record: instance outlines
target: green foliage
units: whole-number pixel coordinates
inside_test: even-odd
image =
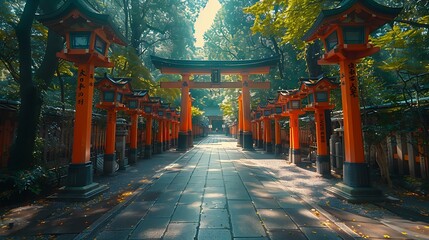
[[[32,168],[27,170],[21,170],[14,172],[11,174],[0,174],[0,189],[3,189],[0,193],[0,203],[5,203],[11,201],[11,200],[15,201],[18,199],[25,200],[37,196],[45,191],[49,191],[52,186],[50,180],[55,178],[53,173],[48,171],[40,166],[36,166]]]

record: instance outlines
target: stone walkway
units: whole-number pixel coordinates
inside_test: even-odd
[[[313,171],[314,167],[308,162],[296,167],[285,160],[260,151],[243,151],[235,145],[237,140],[220,135],[212,135],[195,144],[194,148],[184,154],[172,150],[162,154],[154,155],[152,159],[140,161],[135,165],[110,177],[101,176],[96,178],[96,182],[108,185],[111,189],[98,198],[84,203],[59,202],[42,200],[31,204],[22,204],[13,208],[1,215],[0,226],[0,239],[56,239],[61,240],[102,239],[182,239],[187,240],[222,239],[292,239],[429,239],[429,218],[425,213],[429,212],[429,205],[425,199],[409,198],[395,203],[371,204],[350,204],[328,193],[325,189],[341,181],[335,178],[327,179],[321,177]],[[387,210],[393,208],[400,211],[393,212],[406,212],[410,209],[418,209],[424,212],[410,211],[400,217]]]
[[[248,152],[236,147],[236,140],[219,135],[215,135],[205,139],[167,168],[153,184],[136,192],[123,207],[120,211],[113,212],[105,220],[94,224],[76,238],[97,239],[218,239],[356,239],[364,238],[377,239],[427,239],[428,231],[427,224],[404,222],[399,228],[376,219],[362,216],[346,210],[352,206],[326,193],[323,188],[335,183],[335,180],[326,180],[309,171],[289,164],[284,160],[256,151]],[[360,212],[369,207],[379,211],[374,205],[357,205]],[[413,228],[418,225],[420,230]]]

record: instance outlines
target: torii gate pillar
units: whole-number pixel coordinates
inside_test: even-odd
[[[243,118],[242,116],[243,124],[242,123],[243,130],[243,139],[242,146],[244,150],[253,150],[253,141],[251,127],[251,120],[250,115],[251,111],[250,106],[250,93],[248,79],[249,81],[248,76],[247,74],[243,74],[242,76],[241,74],[243,86],[242,87],[242,110]]]
[[[188,147],[188,138],[190,137],[188,133],[188,116],[189,118],[188,109],[189,85],[189,81],[190,75],[188,74],[182,74],[181,100],[180,122],[178,138],[178,143],[177,150],[180,151],[186,151]]]

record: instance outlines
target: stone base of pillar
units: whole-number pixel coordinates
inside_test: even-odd
[[[237,147],[243,147],[243,132],[241,131],[239,131],[237,145]]]
[[[318,173],[323,176],[329,176],[331,175],[330,170],[330,156],[328,155],[317,155],[316,158],[316,165],[317,173]]]
[[[129,151],[129,155],[128,160],[129,164],[134,165],[137,161],[137,149],[130,148]]]
[[[290,149],[289,153],[290,151],[289,159],[293,164],[297,164],[301,162],[301,153],[300,149]]]
[[[93,169],[92,162],[82,164],[70,164],[69,166],[67,180],[67,185],[61,188],[59,192],[48,198],[69,201],[86,201],[101,194],[110,188],[105,185],[101,185],[97,183],[93,182]]]
[[[163,152],[167,150],[167,142],[164,142],[160,145],[162,145],[162,150]]]
[[[155,154],[159,154],[162,153],[162,143],[160,142],[155,142],[154,146],[155,144],[154,152]]]
[[[183,132],[179,132],[178,137],[177,151],[186,151],[188,148],[188,134]]]
[[[246,150],[254,150],[253,147],[253,142],[252,133],[250,132],[243,132],[243,149]]]
[[[325,189],[329,192],[340,198],[352,203],[378,202],[387,201],[386,197],[383,195],[382,191],[376,188],[372,187],[353,187],[349,186],[344,183],[338,183],[332,187]]]
[[[268,153],[272,153],[273,151],[273,144],[270,142],[266,142],[265,145],[265,151]]]
[[[369,187],[371,186],[370,181],[369,165],[366,163],[356,163],[344,162],[343,167],[343,183],[351,187]]]
[[[188,133],[187,141],[188,139],[188,148],[192,148],[194,146],[193,143],[193,138],[192,131],[188,131],[187,135]]]
[[[150,159],[152,155],[152,145],[145,145],[144,148],[144,159]]]
[[[264,143],[262,139],[259,139],[257,143],[257,148],[259,148],[263,149],[264,147]]]
[[[281,144],[276,144],[275,147],[275,153],[276,155],[280,155],[284,152],[281,151],[283,151],[282,146]]]
[[[119,170],[126,170],[129,166],[128,162],[128,158],[124,157],[120,160],[119,159],[118,165],[119,163]]]
[[[116,169],[116,154],[114,153],[112,154],[104,154],[103,172],[104,175],[110,175],[114,173]]]

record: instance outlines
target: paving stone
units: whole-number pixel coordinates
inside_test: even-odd
[[[298,229],[297,225],[293,222],[291,218],[285,213],[283,209],[257,209],[258,213],[264,224],[268,230],[279,229]]]
[[[310,210],[302,208],[293,208],[295,209],[288,208],[283,210],[292,218],[292,219],[298,226],[303,227],[325,227],[322,223],[319,218],[317,218]]]
[[[302,200],[298,199],[288,196],[286,197],[282,197],[277,199],[277,201],[280,207],[286,209],[300,208],[304,208],[304,204]]]
[[[265,237],[266,234],[262,226],[259,218],[256,214],[253,204],[249,201],[232,201],[228,199],[228,206],[230,213],[231,220],[233,233],[233,237]]]
[[[207,180],[219,180],[223,178],[223,176],[221,172],[214,173],[208,172],[207,176]]]
[[[206,187],[222,187],[224,186],[224,182],[223,179],[208,179],[206,182]]]
[[[268,231],[268,234],[271,240],[308,240],[306,236],[299,230],[291,229],[273,229]]]
[[[159,196],[156,202],[159,203],[174,203],[178,201],[182,192],[181,191],[173,190],[168,190],[159,195]]]
[[[247,191],[244,187],[226,187],[226,192],[228,201],[229,200],[250,200],[250,197]]]
[[[184,191],[181,196],[179,200],[179,204],[192,204],[197,203],[201,204],[203,195],[202,192],[194,192]]]
[[[201,185],[201,182],[204,186],[206,179],[206,177],[204,176],[196,176],[192,175],[192,176],[189,180],[188,184],[195,184],[200,183]]]
[[[201,182],[199,183],[188,183],[186,187],[185,188],[185,193],[186,191],[191,192],[198,192],[202,193],[204,192],[205,182]]]
[[[327,228],[306,227],[305,227],[301,227],[300,229],[306,236],[309,240],[342,240],[342,239],[334,230]]]
[[[136,197],[135,201],[155,201],[159,196],[162,192],[160,191],[146,191]]]
[[[393,239],[397,238],[402,239],[405,237],[402,233],[396,231],[384,225],[385,224],[370,222],[372,223],[358,222],[355,221],[351,222],[348,221],[344,222],[348,227],[360,235],[363,236],[373,239],[378,238],[383,239],[385,234],[386,235],[390,236],[389,237]]]
[[[223,209],[227,207],[227,201],[225,197],[204,197],[203,199],[203,203],[202,205],[203,209]]]
[[[128,239],[130,232],[129,230],[121,230],[115,231],[111,230],[107,230],[100,233],[96,238],[98,240],[111,240],[124,239]],[[57,239],[59,238],[54,238]]]
[[[232,235],[230,230],[224,229],[210,229],[200,228],[199,231],[198,236],[198,240],[227,240],[232,239]]]
[[[220,193],[225,194],[225,188],[224,186],[214,187],[210,187],[208,186],[203,189],[205,190],[204,193],[207,194],[213,193],[217,194]]]
[[[186,188],[187,184],[187,182],[177,182],[173,181],[166,189],[167,190],[178,191],[182,191]]]
[[[163,235],[165,231],[170,220],[169,218],[151,218],[149,219],[145,219],[139,223],[135,229],[132,233],[129,239],[160,239]]]
[[[201,214],[200,227],[201,228],[230,228],[229,219],[229,215],[226,209],[204,209]]]
[[[146,219],[152,218],[167,217],[171,217],[176,207],[176,205],[172,203],[155,203],[149,210],[145,218]]]
[[[126,208],[113,218],[109,225],[106,229],[116,230],[125,229],[129,229],[137,225],[137,224],[147,213],[149,209],[153,204],[155,202],[131,202]]]
[[[179,205],[177,205],[177,206],[174,213],[172,217],[172,221],[175,222],[199,222],[200,212],[201,208],[200,210],[201,203],[199,204]]]
[[[271,198],[264,198],[252,197],[252,200],[255,206],[258,210],[261,209],[273,209],[280,208],[280,207],[275,199]]]
[[[190,240],[195,238],[197,233],[197,223],[170,223],[164,236],[162,239],[166,240],[170,239],[175,240]]]

